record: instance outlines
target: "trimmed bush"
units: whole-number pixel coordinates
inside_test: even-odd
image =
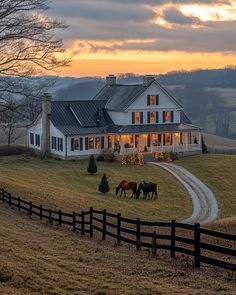
[[[206,144],[205,144],[203,136],[201,136],[201,142],[202,154],[207,154],[208,152],[208,150]]]
[[[97,173],[97,168],[94,156],[92,155],[91,154],[89,161],[89,163],[87,169],[88,173],[90,173],[92,175],[96,173]]]
[[[0,146],[0,156],[17,155],[27,154],[29,153],[29,149],[25,146],[21,145],[14,145],[6,146],[8,145],[4,145]]]
[[[102,177],[101,182],[99,186],[99,192],[101,192],[105,194],[106,193],[110,191],[110,189],[109,185],[108,180],[105,173],[104,173]]]
[[[105,161],[105,159],[103,155],[99,155],[96,159],[98,161]]]

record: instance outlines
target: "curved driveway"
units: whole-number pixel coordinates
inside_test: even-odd
[[[161,167],[166,170],[179,180],[182,184],[187,190],[192,200],[193,210],[192,215],[188,218],[180,222],[187,223],[207,223],[215,220],[218,216],[219,210],[217,201],[215,196],[213,192],[200,180],[183,167],[170,163],[165,163],[149,162],[149,164],[157,165],[157,166]]]

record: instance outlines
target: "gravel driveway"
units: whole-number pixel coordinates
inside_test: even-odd
[[[157,165],[157,166],[161,167],[166,170],[179,180],[182,184],[187,190],[192,200],[193,210],[192,215],[188,218],[180,222],[187,223],[202,223],[200,224],[207,223],[213,221],[218,217],[219,211],[218,204],[215,196],[213,192],[200,180],[183,167],[170,163],[163,163],[149,162],[149,164]]]

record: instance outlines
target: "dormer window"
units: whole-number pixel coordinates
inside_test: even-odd
[[[154,106],[159,105],[159,95],[148,95],[147,98],[147,105],[150,106]]]
[[[143,124],[143,112],[132,112],[132,124]]]

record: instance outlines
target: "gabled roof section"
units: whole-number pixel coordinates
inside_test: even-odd
[[[136,99],[138,97],[154,83],[175,103],[178,107],[182,109],[183,108],[175,98],[159,83],[155,80],[147,86],[143,85],[144,84],[129,85],[123,84],[107,85],[92,99],[95,100],[107,100],[107,103],[105,107],[106,109],[116,111],[123,111],[127,109]]]
[[[131,85],[115,84],[117,85],[113,85],[109,86],[107,85],[92,99],[95,100],[106,100],[107,102],[105,107],[109,110],[122,111],[126,109],[133,101],[133,100],[144,92],[149,86],[139,85]]]
[[[55,127],[59,129],[64,135],[69,135],[80,134],[81,131],[87,132],[89,128],[95,132],[96,130],[100,132],[100,130],[105,128],[114,124],[104,107],[107,101],[93,101],[90,100],[86,101],[52,101],[52,109],[50,119]],[[99,121],[98,118],[98,113],[99,115]]]
[[[192,124],[191,120],[189,119],[183,110],[181,110],[180,113],[180,121],[181,123]]]

